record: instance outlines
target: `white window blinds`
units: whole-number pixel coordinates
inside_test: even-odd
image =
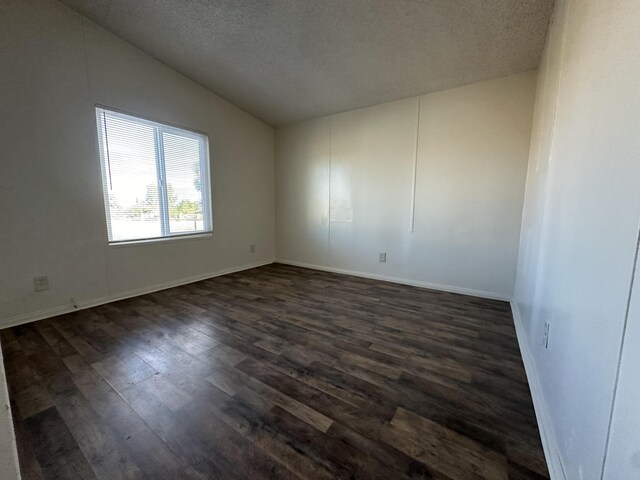
[[[107,224],[110,243],[186,235],[212,231],[211,202],[210,198],[208,144],[207,137],[201,134],[97,107],[96,112]]]

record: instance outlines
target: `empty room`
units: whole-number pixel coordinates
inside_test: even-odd
[[[640,275],[638,265],[640,210],[640,1],[629,0],[0,0],[0,480],[91,479],[225,479],[640,480]]]

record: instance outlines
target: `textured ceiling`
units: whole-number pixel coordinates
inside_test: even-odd
[[[553,6],[553,0],[117,0],[61,0],[66,4],[132,44],[271,125],[280,125],[534,69],[538,66]]]

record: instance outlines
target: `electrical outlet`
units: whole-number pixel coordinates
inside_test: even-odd
[[[385,253],[380,253],[379,256],[379,262],[384,263],[386,263],[386,258],[387,254]]]
[[[255,253],[256,248],[255,245],[256,244],[250,244],[250,253]]]
[[[548,348],[549,341],[550,327],[550,323],[547,319],[547,321],[545,321],[544,330],[543,343],[545,348]]]
[[[33,277],[34,289],[37,293],[38,292],[49,290],[49,281],[47,276],[41,276],[39,277]]]

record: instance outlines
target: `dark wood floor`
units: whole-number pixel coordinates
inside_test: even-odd
[[[2,346],[24,479],[47,478],[258,479],[262,478],[461,479],[542,479],[547,475],[530,396],[507,303],[279,265],[270,265],[1,331]]]

